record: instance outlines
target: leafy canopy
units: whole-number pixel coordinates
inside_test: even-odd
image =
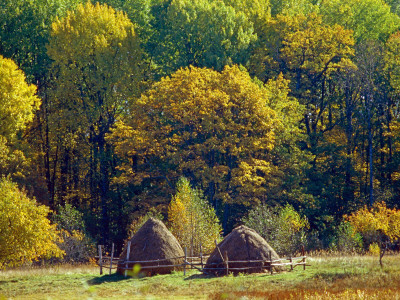
[[[392,13],[389,5],[382,0],[350,0],[346,1],[338,0],[325,0],[321,2],[320,8],[320,12],[323,17],[325,23],[331,25],[338,24],[345,27],[347,29],[351,29],[354,33],[354,37],[357,43],[367,40],[384,40],[400,26],[400,18],[396,14]]]
[[[190,65],[201,67],[213,67],[218,70],[222,70],[225,65],[229,64],[242,62],[250,43],[256,39],[254,32],[254,26],[245,13],[221,1],[201,0],[197,1],[183,0],[173,0],[168,9],[166,23],[168,27],[168,38],[171,39],[170,59],[175,60],[173,70]]]
[[[248,204],[257,202],[265,196],[266,186],[271,169],[269,154],[274,147],[276,136],[275,132],[283,125],[275,111],[268,107],[267,102],[272,95],[264,88],[253,82],[247,73],[235,66],[226,68],[221,72],[193,67],[179,70],[170,77],[164,78],[143,95],[132,109],[132,116],[119,123],[111,136],[118,154],[125,159],[125,164],[121,166],[122,175],[119,181],[140,184],[147,178],[168,178],[173,179],[185,175],[205,192],[211,202],[215,200]]]
[[[57,80],[56,96],[69,102],[69,108],[76,109],[90,122],[98,119],[105,109],[111,114],[119,109],[127,94],[137,92],[137,85],[140,80],[138,69],[138,61],[140,57],[139,43],[132,23],[123,12],[117,12],[109,6],[97,4],[93,5],[89,2],[85,5],[79,5],[75,11],[69,12],[65,18],[56,20],[52,25],[51,39],[48,48],[48,54],[54,60],[53,66]]]
[[[0,135],[9,139],[15,135],[20,130],[24,129],[27,123],[33,119],[35,110],[37,110],[40,104],[40,100],[36,95],[36,87],[33,85],[26,82],[25,75],[11,59],[7,59],[0,55]]]
[[[391,243],[399,239],[400,239],[400,210],[388,208],[384,202],[379,203],[375,203],[372,208],[364,207],[350,215],[345,217],[355,229],[356,231],[361,233],[365,236],[368,235],[374,238],[374,242],[384,242],[383,238],[387,238]]]
[[[55,224],[51,224],[47,217],[50,212],[49,208],[43,205],[38,205],[35,200],[30,199],[24,192],[19,190],[16,184],[3,177],[0,181],[0,217],[0,269],[19,266],[37,259],[55,257],[62,257],[64,253],[57,247],[57,242],[61,242],[61,240]]]

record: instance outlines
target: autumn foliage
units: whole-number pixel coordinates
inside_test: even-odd
[[[372,245],[378,245],[380,252],[380,262],[382,266],[382,258],[390,243],[400,240],[400,210],[388,208],[384,202],[375,203],[373,207],[369,208],[366,206],[362,208],[350,215],[344,218],[354,227],[355,231],[360,233],[363,237],[366,248]]]
[[[199,255],[201,250],[203,254],[210,253],[215,247],[215,241],[219,241],[221,237],[222,228],[216,215],[214,210],[207,202],[200,191],[192,188],[189,182],[186,178],[181,178],[178,183],[176,193],[173,197],[168,207],[168,221],[169,229],[178,240],[182,247],[186,247],[190,254]]]
[[[18,189],[17,185],[7,179],[3,178],[0,183],[0,269],[18,266],[43,258],[58,257],[62,257],[64,253],[56,244],[62,241],[60,234],[57,230],[55,224],[51,224],[47,217],[50,212],[49,208],[43,205],[38,205],[35,200],[29,199],[25,192]]]

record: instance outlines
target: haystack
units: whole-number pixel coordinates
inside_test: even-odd
[[[130,248],[129,261],[133,261],[164,260],[159,262],[150,262],[140,263],[142,270],[141,272],[149,276],[156,274],[167,274],[176,269],[173,265],[178,265],[183,263],[183,258],[175,259],[177,257],[183,257],[184,253],[180,245],[177,240],[161,221],[150,217],[130,240],[131,243]],[[125,273],[127,250],[127,245],[126,245],[120,257],[120,260],[118,264],[117,272],[121,274]],[[134,263],[128,264],[128,268],[132,270]],[[142,268],[148,266],[156,266],[153,268]],[[168,267],[160,267],[162,266],[170,266]]]
[[[224,239],[212,253],[207,261],[204,271],[218,275],[226,275],[226,265],[221,256],[227,256],[228,260],[229,272],[236,273],[261,273],[269,270],[269,263],[261,262],[249,262],[247,261],[262,260],[269,260],[271,256],[271,260],[279,260],[279,257],[270,245],[254,230],[243,225],[236,228],[228,235]],[[274,267],[274,271],[279,271],[282,269]],[[231,261],[242,261],[237,263],[229,262]]]

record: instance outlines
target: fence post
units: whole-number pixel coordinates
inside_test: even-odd
[[[270,272],[272,276],[273,273],[272,258],[272,253],[273,252],[269,251],[269,255],[270,267]]]
[[[291,265],[291,271],[293,271],[293,263],[292,256],[290,256],[289,260],[291,264],[290,267]]]
[[[186,276],[186,270],[187,256],[187,247],[185,247],[184,250],[184,276]]]
[[[229,265],[227,251],[225,251],[225,259],[224,257],[226,268],[226,275],[230,274],[229,273]]]
[[[98,245],[99,257],[100,274],[101,275],[103,274],[102,265],[102,259],[103,261],[102,256],[102,245]]]
[[[113,263],[114,253],[114,243],[112,243],[112,248],[110,262],[110,269],[109,274],[111,275]]]
[[[200,242],[200,257],[201,267],[203,270],[203,254],[202,249],[202,245]]]
[[[303,270],[306,270],[306,261],[305,252],[304,245],[302,245],[302,249],[303,263]]]
[[[125,267],[124,276],[127,277],[128,271],[128,266],[129,266],[128,264],[130,253],[131,242],[129,241],[127,245],[127,251],[126,260]]]

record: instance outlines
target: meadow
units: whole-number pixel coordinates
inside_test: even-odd
[[[378,258],[374,256],[333,256],[321,255],[308,258],[309,265],[305,271],[299,267],[292,271],[272,274],[259,274],[218,277],[205,276],[194,270],[190,270],[184,277],[183,272],[175,272],[169,275],[160,275],[152,277],[125,278],[116,274],[106,275],[99,275],[99,268],[93,265],[83,265],[77,266],[65,265],[46,267],[34,267],[0,271],[0,299],[117,299],[121,298],[142,299],[333,299],[400,299],[400,254],[384,256],[384,267],[380,268]]]

